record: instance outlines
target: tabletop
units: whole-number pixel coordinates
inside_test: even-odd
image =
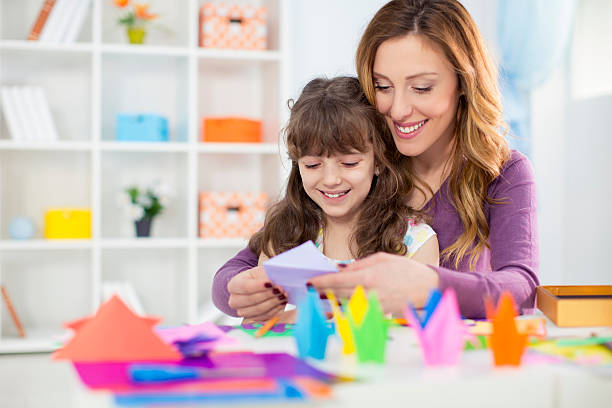
[[[498,368],[493,366],[490,350],[476,350],[463,353],[460,364],[455,367],[435,368],[425,367],[412,330],[406,327],[392,327],[389,333],[385,364],[358,364],[353,356],[346,356],[341,353],[340,344],[334,337],[330,337],[326,359],[322,361],[308,360],[314,365],[324,370],[356,377],[357,381],[334,384],[332,399],[286,404],[274,404],[278,406],[349,407],[372,407],[382,404],[386,407],[420,405],[437,407],[462,406],[512,407],[535,406],[539,408],[554,407],[609,407],[612,400],[612,366],[581,366],[569,363],[551,364],[536,358],[527,358],[522,366],[515,368]],[[0,355],[0,407],[20,408],[55,407],[69,408],[76,407],[113,407],[112,397],[110,393],[90,391],[82,384],[70,363],[52,361],[49,354]],[[231,331],[230,335],[239,338],[236,345],[225,347],[226,350],[246,350],[258,352],[280,352],[297,353],[293,337],[267,337],[256,339],[241,331]],[[612,336],[612,328],[561,329],[548,322],[548,336],[601,335]]]

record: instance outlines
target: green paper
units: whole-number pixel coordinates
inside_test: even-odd
[[[476,344],[470,340],[466,340],[465,346],[464,350],[468,351],[472,350],[485,349],[487,348],[487,345],[486,336],[481,335],[477,335],[476,338]]]
[[[384,362],[388,328],[389,324],[384,316],[383,312],[375,292],[371,291],[369,295],[367,309],[360,325],[356,325],[350,309],[347,311],[347,315],[355,343],[358,359],[361,362],[373,362],[382,363]]]
[[[284,337],[293,335],[293,324],[285,324],[285,330],[281,332],[276,332],[271,329],[260,337]],[[263,326],[262,324],[255,323],[252,325],[256,328],[250,329],[245,328],[240,325],[234,327],[241,330],[246,333],[254,337],[255,337],[255,333],[259,328]]]
[[[612,337],[589,337],[585,338],[574,338],[560,339],[556,341],[556,345],[561,347],[568,346],[583,346],[596,345],[606,343],[612,341]]]

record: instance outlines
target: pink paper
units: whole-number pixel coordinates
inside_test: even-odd
[[[188,325],[173,327],[166,327],[156,328],[156,332],[162,340],[169,344],[179,341],[183,342],[188,341],[198,336],[202,335],[208,338],[216,338],[216,340],[207,341],[200,344],[196,347],[200,350],[210,350],[222,345],[229,345],[236,344],[238,340],[229,336],[212,322],[205,322],[197,325]]]
[[[414,331],[420,344],[424,360],[426,364],[431,366],[440,365],[453,365],[458,364],[465,344],[465,339],[469,336],[467,326],[462,322],[459,311],[456,296],[454,290],[449,288],[444,293],[436,308],[424,328],[422,328],[418,318],[412,309],[407,309],[403,312]]]

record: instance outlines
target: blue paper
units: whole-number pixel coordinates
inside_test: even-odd
[[[333,332],[326,320],[318,293],[312,288],[310,288],[305,299],[298,305],[297,321],[294,327],[294,336],[296,340],[299,358],[311,357],[317,359],[323,359],[325,355],[328,336]]]

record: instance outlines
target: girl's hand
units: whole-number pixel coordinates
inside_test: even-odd
[[[231,279],[227,287],[230,295],[228,303],[230,307],[236,310],[238,315],[253,321],[266,321],[282,311],[287,303],[287,296],[281,289],[274,286],[269,280],[262,265],[249,269],[238,274]]]
[[[412,303],[417,308],[423,308],[431,290],[438,287],[439,278],[435,270],[423,264],[402,256],[385,253],[377,253],[348,265],[337,273],[321,275],[311,279],[310,283],[320,292],[324,294],[326,290],[332,290],[337,298],[350,298],[357,285],[362,285],[366,291],[374,290],[377,294],[385,313],[401,313],[408,303]]]

